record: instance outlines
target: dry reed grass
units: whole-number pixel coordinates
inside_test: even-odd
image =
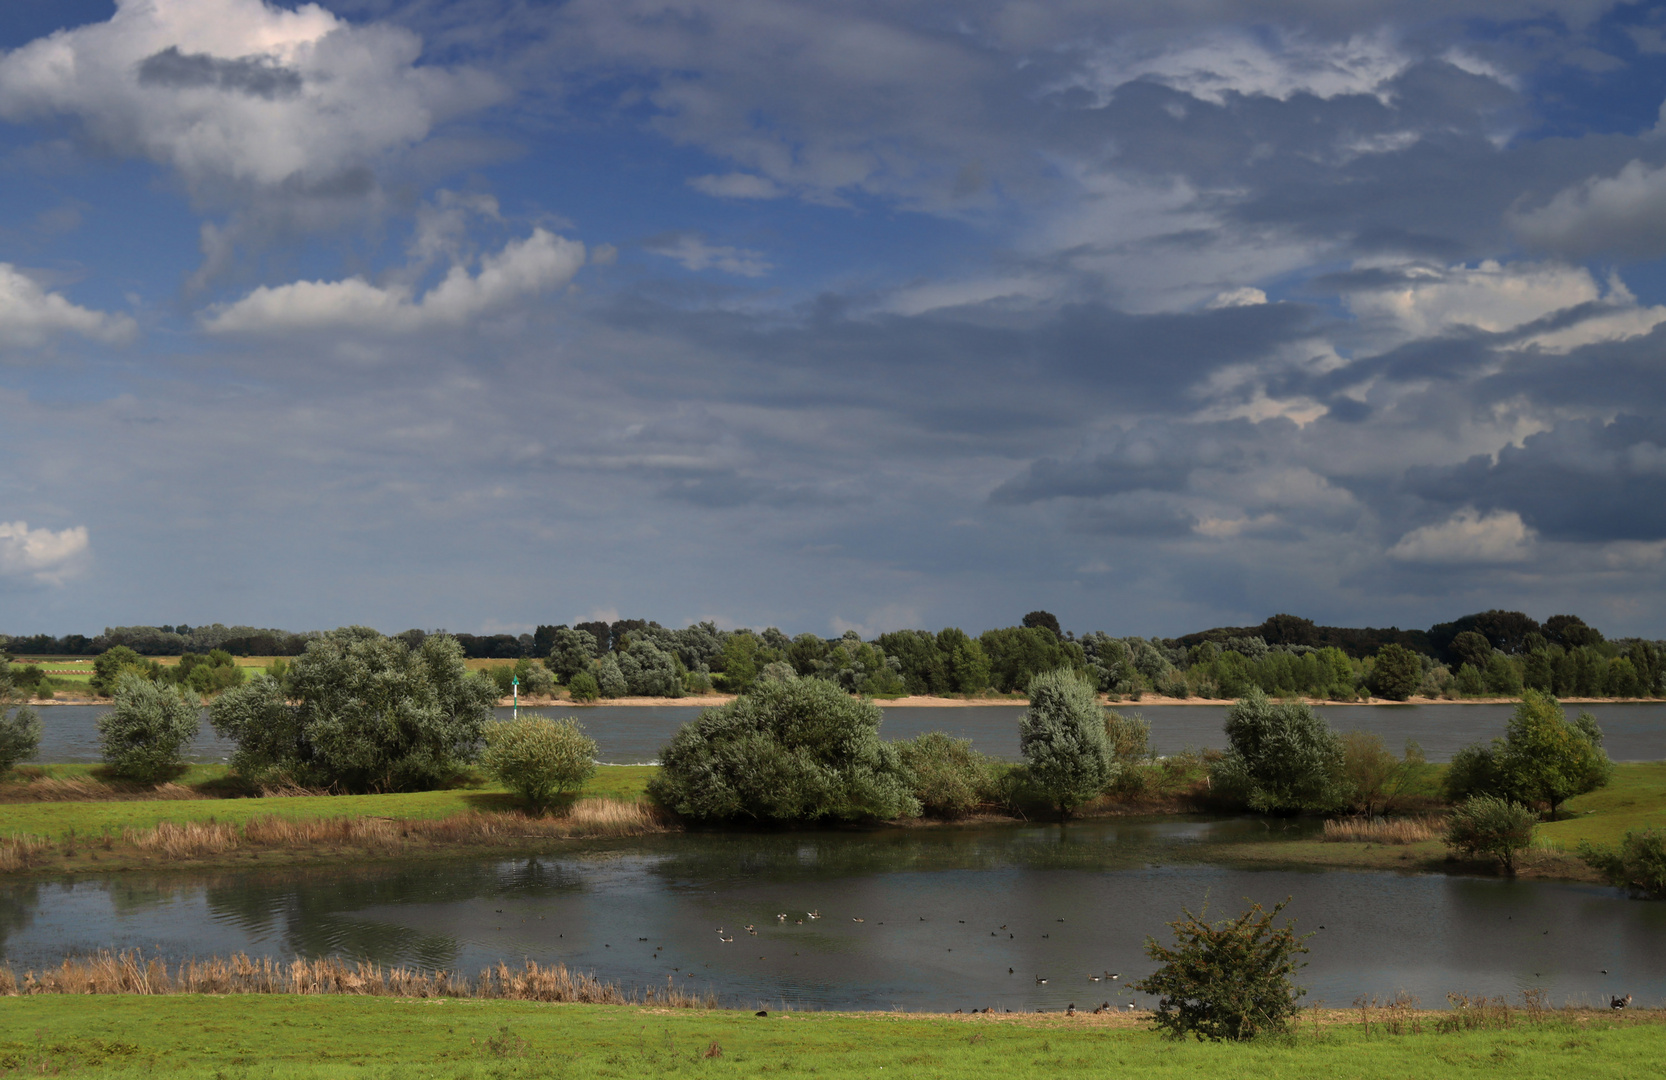
[[[29,869],[37,856],[55,847],[51,840],[43,837],[15,834],[0,840],[0,872],[15,871]]]
[[[1445,823],[1438,817],[1424,816],[1415,818],[1353,818],[1338,820],[1328,820],[1324,822],[1322,839],[1327,842],[1354,842],[1404,845],[1438,838],[1442,833]]]
[[[93,801],[113,801],[127,799],[162,800],[192,800],[204,798],[203,794],[187,786],[171,782],[153,786],[116,780],[101,780],[88,777],[64,777],[34,776],[19,782],[0,785],[0,802],[24,803],[28,802]]]
[[[372,817],[347,817],[301,820],[265,816],[254,818],[242,826],[219,822],[160,823],[152,829],[124,829],[123,841],[140,851],[168,859],[202,858],[244,849],[298,849],[316,847],[350,847],[395,852],[419,843],[436,844],[501,843],[527,839],[581,839],[637,836],[669,829],[669,819],[647,804],[608,799],[589,799],[578,802],[562,817],[531,817],[519,813],[491,814],[472,812],[434,820],[401,820]]]
[[[530,960],[515,968],[503,963],[483,969],[475,980],[452,971],[429,971],[334,958],[296,959],[288,963],[238,954],[228,959],[188,960],[174,966],[136,951],[116,953],[106,951],[87,957],[65,959],[56,969],[26,972],[20,980],[10,969],[0,968],[0,995],[63,994],[312,994],[422,998],[470,998],[554,1003],[637,1004],[676,1008],[717,1008],[713,994],[686,992],[668,980],[666,987],[630,992],[559,964],[544,966]]]

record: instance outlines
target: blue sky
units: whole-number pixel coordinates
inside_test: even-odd
[[[819,632],[1006,625],[1043,607],[1074,629],[1164,635],[1291,611],[1328,623],[1421,626],[1491,606],[1580,614],[1609,633],[1666,636],[1666,123],[1666,7],[1636,2],[1198,3],[374,0],[295,4],[242,0],[13,1],[0,25],[0,632],[91,632],[108,625],[220,621],[305,629],[351,623],[493,632],[616,614]]]

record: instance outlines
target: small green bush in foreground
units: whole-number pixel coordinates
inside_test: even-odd
[[[535,811],[546,808],[554,795],[577,789],[596,772],[596,742],[583,733],[581,725],[571,718],[554,720],[534,713],[520,718],[488,725],[485,729],[486,748],[480,762],[487,773],[508,789],[522,796]]]
[[[183,764],[182,753],[200,729],[200,705],[193,695],[182,688],[156,683],[131,672],[122,672],[115,682],[114,707],[97,720],[103,759],[116,776],[148,783],[166,779]]]
[[[1306,990],[1291,983],[1292,974],[1306,964],[1294,958],[1309,951],[1290,922],[1274,927],[1274,920],[1291,901],[1287,898],[1267,912],[1258,903],[1236,918],[1212,925],[1187,909],[1182,918],[1170,923],[1176,943],[1170,948],[1148,937],[1144,951],[1161,966],[1148,977],[1133,984],[1135,990],[1159,998],[1153,1019],[1159,1029],[1178,1039],[1191,1034],[1200,1040],[1243,1040],[1286,1031]]]

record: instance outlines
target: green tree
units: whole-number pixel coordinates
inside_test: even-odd
[[[1531,844],[1535,815],[1531,810],[1507,799],[1478,794],[1464,801],[1449,816],[1443,841],[1449,847],[1472,857],[1493,855],[1500,860],[1507,873],[1514,874],[1516,853]]]
[[[870,701],[853,698],[833,683],[816,677],[760,682],[730,704],[705,710],[682,727],[660,754],[661,768],[648,787],[652,798],[684,818],[706,821],[748,819],[770,822],[909,817],[919,814],[919,803],[908,790],[907,779],[896,750],[878,739],[882,711]]]
[[[116,678],[113,709],[99,716],[97,723],[103,760],[117,776],[148,783],[168,778],[183,765],[183,752],[200,730],[200,704],[179,687],[155,683],[129,670]]]
[[[588,672],[597,652],[596,638],[588,632],[562,626],[554,629],[551,635],[554,643],[548,654],[546,662],[549,669],[563,682],[570,682],[571,678],[581,672]]]
[[[945,658],[949,687],[952,691],[964,694],[976,694],[982,692],[991,684],[991,664],[979,641],[957,628],[946,628],[937,634],[937,648]]]
[[[1134,989],[1159,999],[1152,1018],[1157,1028],[1175,1039],[1193,1035],[1199,1040],[1248,1040],[1264,1034],[1286,1032],[1306,990],[1292,983],[1292,975],[1306,964],[1295,958],[1309,951],[1304,943],[1308,935],[1297,936],[1292,921],[1276,927],[1273,922],[1290,902],[1288,898],[1267,912],[1258,903],[1236,918],[1213,925],[1186,909],[1182,918],[1169,924],[1176,938],[1172,948],[1147,937],[1145,953],[1159,965],[1151,975],[1133,984]]]
[[[108,696],[114,693],[119,677],[122,673],[131,671],[145,678],[154,679],[160,674],[160,666],[153,661],[148,660],[127,646],[118,645],[98,655],[94,660],[94,670],[89,682],[90,688],[99,695]]]
[[[17,682],[8,656],[0,653],[0,773],[4,773],[18,763],[34,756],[38,750],[42,728],[37,712],[28,703],[29,694]]]
[[[1030,779],[1042,790],[1063,819],[1078,806],[1102,793],[1115,778],[1117,769],[1105,728],[1105,717],[1091,685],[1067,667],[1033,677],[1028,688],[1030,704],[1019,720],[1020,747]]]
[[[1650,827],[1640,830],[1626,830],[1618,849],[1607,849],[1582,840],[1579,845],[1580,858],[1603,875],[1610,884],[1649,899],[1666,899],[1666,832]]]
[[[1478,632],[1472,630],[1459,633],[1454,637],[1448,650],[1448,654],[1451,660],[1459,665],[1467,664],[1479,671],[1485,670],[1494,653],[1493,645],[1486,636]]]
[[[1342,742],[1325,720],[1304,703],[1273,703],[1257,688],[1229,708],[1225,728],[1230,750],[1211,772],[1213,788],[1259,812],[1289,813],[1333,810],[1347,798],[1348,790],[1343,774],[1344,752]]]
[[[617,654],[617,661],[629,694],[640,696],[675,698],[683,696],[682,677],[677,659],[670,653],[658,648],[648,639],[631,640],[627,649]]]
[[[1352,730],[1342,737],[1344,754],[1343,774],[1353,805],[1367,816],[1390,810],[1405,791],[1425,763],[1425,756],[1416,741],[1407,740],[1403,758],[1397,758],[1386,750],[1380,734]]]
[[[1568,722],[1558,700],[1537,691],[1525,691],[1513,714],[1501,746],[1495,753],[1498,785],[1503,793],[1525,803],[1549,803],[1550,819],[1554,820],[1560,804],[1568,798],[1605,786],[1612,777],[1612,764],[1602,746],[1602,734],[1593,716],[1583,712],[1573,723]]]
[[[624,674],[614,653],[607,653],[596,665],[593,673],[602,697],[613,698],[624,696],[629,690]]]
[[[1414,694],[1422,680],[1422,666],[1418,655],[1398,643],[1391,643],[1382,647],[1376,655],[1370,678],[1369,688],[1374,695],[1391,700],[1405,701]]]
[[[459,642],[448,635],[428,635],[416,649],[364,627],[348,627],[315,638],[292,666],[284,686],[264,674],[219,696],[209,709],[214,730],[238,743],[231,763],[234,770],[253,779],[282,777],[306,785],[366,792],[425,790],[441,785],[475,757],[498,693],[490,677],[468,672]]]
[[[986,631],[978,640],[989,662],[991,683],[1000,691],[1008,693],[1026,687],[1035,676],[1064,667],[1087,667],[1085,654],[1078,643],[1062,641],[1051,629],[1040,627],[1012,627]]]
[[[517,719],[489,724],[484,729],[485,749],[481,756],[481,765],[490,776],[525,799],[532,810],[541,812],[548,807],[553,796],[577,789],[595,773],[596,742],[583,733],[582,726],[572,718],[556,720],[536,714],[528,714]]]

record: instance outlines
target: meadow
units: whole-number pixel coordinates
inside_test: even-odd
[[[1209,1075],[1286,1080],[1505,1076],[1518,1080],[1651,1075],[1666,1052],[1666,1025],[1653,1013],[1525,1012],[1467,1027],[1464,1016],[1426,1013],[1365,1014],[1347,1010],[1303,1015],[1293,1035],[1238,1044],[1169,1041],[1148,1030],[1141,1016],[1033,1014],[951,1016],[887,1013],[752,1012],[458,999],[293,995],[102,997],[96,1010],[74,995],[8,998],[0,1009],[0,1067],[17,1074],[105,1077],[168,1075],[184,1080],[364,1078],[677,1077],[957,1078],[998,1077],[1004,1080],[1132,1075],[1152,1080]]]

